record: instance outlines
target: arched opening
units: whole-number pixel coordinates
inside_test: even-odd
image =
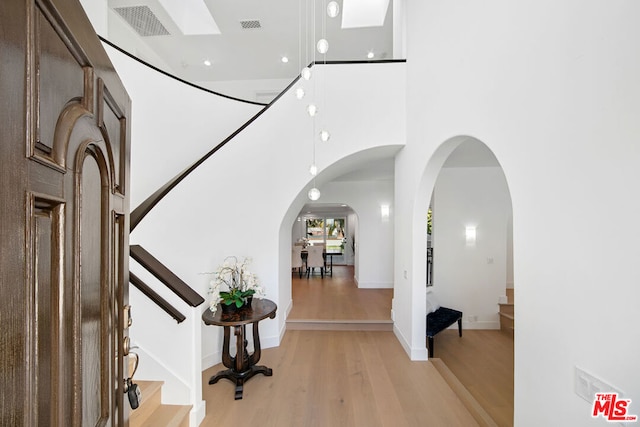
[[[394,185],[393,164],[398,147],[383,147],[364,151],[342,159],[319,173],[317,177],[317,184],[322,194],[321,199],[311,204],[305,197],[307,189],[301,189],[300,195],[292,204],[281,226],[280,249],[281,253],[280,288],[281,304],[287,307],[287,321],[299,315],[292,308],[295,304],[293,288],[299,276],[291,270],[291,249],[298,240],[309,238],[305,218],[338,221],[345,223],[343,246],[344,253],[334,258],[334,274],[324,278],[329,299],[332,291],[329,285],[330,280],[348,282],[344,285],[354,288],[355,294],[364,295],[382,294],[385,301],[384,314],[375,319],[367,318],[361,320],[384,322],[387,331],[391,329],[391,300],[393,292],[393,225],[388,216],[393,214],[388,212],[386,218],[381,217],[381,206],[392,206]],[[358,313],[367,311],[368,304],[351,295],[345,300],[349,307],[344,310],[350,321],[358,320]],[[309,277],[319,284],[312,291],[321,291],[320,274]],[[336,245],[336,239],[328,239],[329,243]],[[331,213],[343,209],[341,214]],[[289,305],[286,299],[290,296]]]
[[[425,279],[427,314],[440,306],[462,311],[463,337],[459,338],[456,324],[438,334],[434,339],[434,357],[441,359],[475,397],[495,420],[513,420],[513,361],[514,307],[512,299],[513,286],[512,203],[505,174],[497,158],[486,144],[472,137],[457,137],[445,142],[436,152],[442,155],[440,167],[431,183],[432,187],[428,201],[420,210],[426,212],[430,209],[432,213],[431,235],[426,246],[430,246],[425,262],[432,256],[432,280]],[[482,399],[482,394],[495,396],[491,402]],[[424,214],[423,229],[427,231],[427,214]]]

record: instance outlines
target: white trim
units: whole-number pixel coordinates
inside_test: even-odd
[[[393,282],[360,282],[356,284],[358,288],[377,289],[391,289],[395,286],[393,286]]]
[[[408,342],[394,323],[393,331],[405,351],[410,357],[411,361],[417,361],[428,360],[428,355],[426,347],[422,348],[415,349],[410,346]],[[426,336],[425,341],[426,343]]]
[[[200,401],[196,406],[195,404],[190,412],[189,419],[189,423],[190,427],[197,427],[201,424],[204,419],[206,415],[206,401]]]
[[[468,322],[463,320],[462,324],[463,334],[465,329],[470,330],[496,330],[500,329],[500,321],[482,321]],[[447,329],[458,329],[457,323],[454,324]]]
[[[202,363],[203,371],[211,367],[220,363],[221,363],[222,359],[222,355],[221,351],[217,351],[212,354],[207,355],[202,359]]]

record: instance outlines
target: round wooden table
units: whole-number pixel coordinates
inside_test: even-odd
[[[215,314],[208,309],[202,314],[202,319],[206,325],[222,326],[224,330],[224,335],[222,361],[224,366],[228,368],[219,372],[210,378],[209,384],[215,384],[221,378],[229,379],[236,384],[235,393],[235,400],[242,399],[244,382],[248,380],[256,374],[260,373],[268,376],[272,376],[272,369],[265,366],[258,366],[257,363],[261,356],[261,350],[258,326],[259,321],[268,318],[275,318],[277,307],[275,303],[266,299],[259,300],[254,298],[250,307],[244,307],[231,314],[223,313],[220,304]],[[245,327],[249,324],[253,324],[253,332],[254,352],[249,356],[247,349],[248,342],[245,338],[246,332]],[[230,330],[233,326],[236,339],[236,354],[233,358],[230,354]]]

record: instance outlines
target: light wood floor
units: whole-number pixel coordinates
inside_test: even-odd
[[[392,332],[378,332],[310,331],[288,330],[279,348],[264,349],[260,363],[273,368],[273,377],[255,376],[246,383],[243,400],[233,401],[234,385],[226,379],[209,386],[208,379],[224,367],[219,364],[203,372],[203,397],[207,403],[207,416],[201,426],[233,425],[238,426],[262,425],[267,426],[471,426],[478,425],[431,363],[410,361]],[[446,330],[435,338],[435,357],[441,359],[499,426],[513,426],[513,339],[497,331],[464,331],[461,339],[455,331]],[[324,278],[314,276],[309,279],[293,276],[293,308],[288,318],[330,320],[385,320],[390,318],[392,290],[358,289],[354,283],[352,267],[334,267],[334,277]]]
[[[472,416],[430,362],[411,362],[392,332],[344,331],[295,331],[287,331],[280,347],[264,350],[260,363],[273,368],[273,376],[256,375],[245,384],[242,400],[234,401],[234,384],[224,379],[211,386],[207,380],[223,366],[217,365],[203,372],[203,397],[206,401],[207,415],[201,427],[223,426],[332,427],[369,427],[478,426]]]
[[[463,330],[463,336],[459,338],[457,330],[448,329],[438,334],[434,339],[434,356],[442,360],[482,407],[493,419],[498,426],[504,427],[513,426],[514,402],[514,382],[513,378],[514,366],[514,342],[513,338],[498,330]]]
[[[315,319],[320,320],[391,320],[391,300],[393,296],[393,289],[359,289],[354,280],[354,270],[352,266],[333,266],[333,276],[321,278],[319,274],[311,275],[308,280],[305,275],[300,279],[297,273],[292,275],[292,292],[293,306],[287,320]]]

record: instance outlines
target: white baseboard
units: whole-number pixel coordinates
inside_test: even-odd
[[[222,362],[222,353],[221,351],[217,351],[215,352],[207,355],[203,357],[202,362],[202,369],[205,370],[209,368]]]
[[[466,322],[463,317],[462,327],[464,332],[465,329],[470,330],[489,330],[500,329],[500,325],[499,321],[486,321]],[[457,322],[448,329],[458,329]]]
[[[260,337],[261,350],[262,349],[264,349],[278,347],[280,342],[280,335],[273,335],[275,336]],[[285,329],[286,331],[286,327],[285,325]]]
[[[428,355],[426,347],[426,337],[425,340],[425,344],[424,348],[412,348],[409,343],[405,338],[398,328],[394,324],[393,331],[399,341],[401,345],[412,361],[420,361],[428,359]]]
[[[201,401],[191,409],[189,417],[189,427],[196,427],[200,426],[206,415],[206,401]]]
[[[394,287],[392,282],[358,282],[357,285],[358,288],[375,289],[389,289]]]

